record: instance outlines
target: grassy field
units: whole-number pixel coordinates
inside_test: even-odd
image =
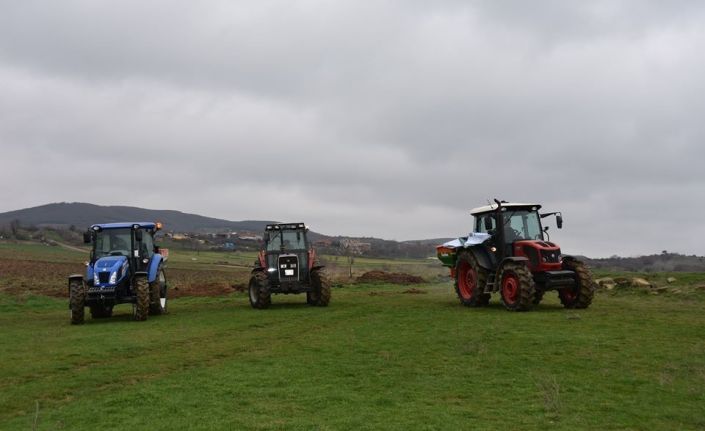
[[[681,294],[655,295],[624,290],[599,292],[590,310],[564,310],[552,293],[531,313],[508,313],[493,299],[490,308],[472,309],[459,306],[449,282],[432,282],[418,286],[352,285],[334,289],[330,308],[307,307],[304,296],[275,296],[270,310],[252,310],[243,291],[211,297],[184,296],[170,301],[170,314],[133,323],[129,306],[117,306],[112,320],[88,320],[84,326],[69,326],[66,300],[17,290],[18,276],[8,276],[0,271],[0,430],[188,429],[199,430],[228,429],[334,430],[341,429],[527,429],[631,429],[638,430],[705,429],[705,293],[694,290]],[[172,254],[173,271],[197,272],[220,268],[227,278],[239,272],[234,256]],[[27,260],[40,267],[50,258],[71,265],[81,262],[80,253],[49,251],[58,255],[47,257],[43,250],[0,245],[0,261]],[[408,262],[362,261],[370,266],[397,270],[414,266]],[[705,282],[705,277],[695,274],[680,276],[686,286]]]

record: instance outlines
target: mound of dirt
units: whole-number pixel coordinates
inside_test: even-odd
[[[374,283],[407,284],[420,284],[425,282],[424,278],[404,273],[392,273],[381,271],[370,271],[357,278],[357,283]]]

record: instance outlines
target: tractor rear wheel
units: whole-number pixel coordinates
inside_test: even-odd
[[[71,324],[80,324],[84,323],[85,315],[85,297],[86,295],[82,280],[72,280],[69,285],[71,320]]]
[[[266,273],[263,271],[258,271],[253,273],[250,279],[248,288],[250,303],[253,308],[260,309],[265,309],[269,307],[271,303],[271,294],[269,288],[269,282]]]
[[[167,313],[167,287],[166,280],[163,269],[159,266],[157,277],[154,282],[150,283],[149,287],[150,295],[149,315],[159,315]]]
[[[149,291],[149,284],[147,281],[147,277],[143,275],[138,275],[134,277],[133,283],[133,287],[136,298],[136,301],[133,307],[133,318],[137,321],[144,321],[148,318],[150,298]]]
[[[563,269],[574,271],[576,275],[576,287],[559,289],[559,299],[565,308],[574,309],[583,309],[589,307],[593,299],[594,293],[594,284],[588,268],[583,262],[575,259],[564,259],[563,265]]]
[[[480,267],[475,257],[468,251],[461,251],[458,256],[456,266],[455,289],[461,304],[471,307],[476,307],[488,305],[491,295],[484,292],[484,286],[486,285],[488,273],[484,268]]]
[[[527,311],[532,308],[535,291],[535,284],[531,273],[526,264],[520,262],[506,261],[502,267],[497,278],[500,283],[500,288],[502,301],[506,309],[510,311]]]
[[[330,283],[323,269],[321,268],[316,268],[311,271],[311,284],[314,290],[307,295],[307,302],[312,305],[321,306],[328,306],[331,296],[331,288]]]
[[[101,305],[93,305],[89,307],[90,309],[91,317],[94,319],[104,318],[108,318],[112,316],[113,306],[104,305],[100,304]]]

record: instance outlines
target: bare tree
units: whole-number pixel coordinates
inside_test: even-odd
[[[355,240],[349,239],[344,239],[340,241],[340,246],[341,250],[346,257],[346,260],[349,266],[349,277],[352,278],[353,276],[352,268],[355,261],[355,256],[361,255],[361,248],[359,242]]]
[[[17,219],[15,219],[11,221],[9,226],[10,228],[11,233],[13,237],[16,237],[20,227],[20,221]]]

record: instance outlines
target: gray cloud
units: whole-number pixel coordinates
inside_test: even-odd
[[[674,251],[705,254],[699,240],[705,233],[700,220],[705,177],[699,163],[705,158],[702,121],[704,80],[705,8],[699,2],[565,1],[383,2],[264,1],[256,2],[24,2],[3,2],[0,18],[0,142],[3,158],[0,212],[56,201],[80,201],[175,209],[231,219],[302,219],[321,232],[403,239],[457,235],[470,229],[469,209],[494,198],[543,202],[546,210],[563,210],[567,225],[553,236],[567,251],[598,256]]]

